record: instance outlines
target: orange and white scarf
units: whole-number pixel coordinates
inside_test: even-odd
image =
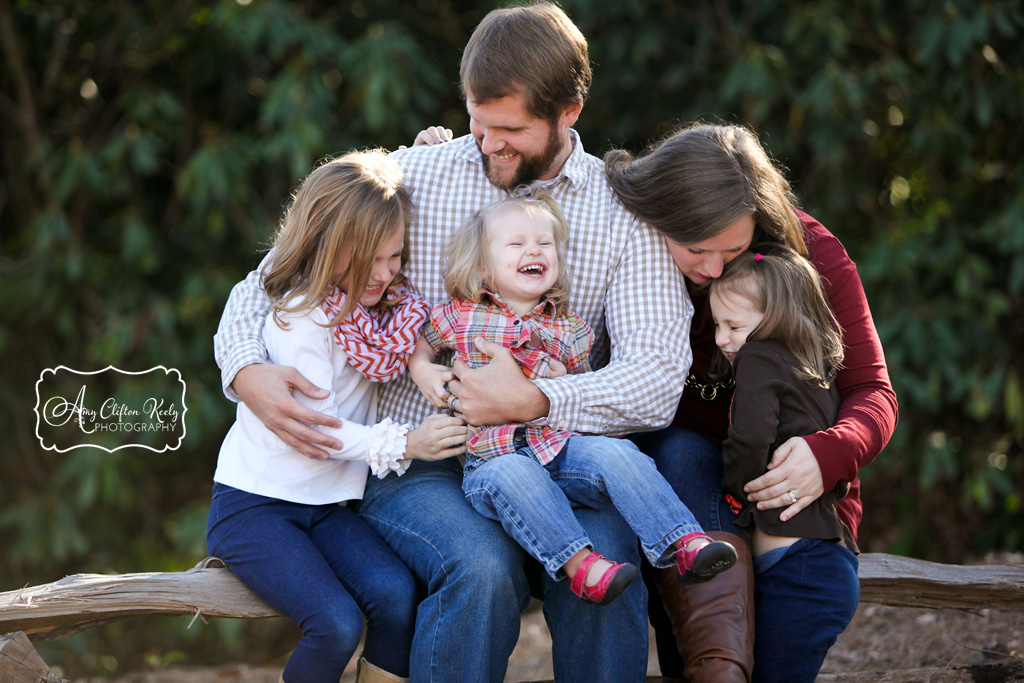
[[[352,312],[335,327],[334,338],[346,353],[349,363],[370,380],[376,382],[385,382],[398,378],[406,368],[423,324],[430,310],[430,305],[404,285],[389,287],[385,294],[386,299],[398,299],[399,303],[384,310],[368,310],[358,303]],[[324,300],[321,307],[330,320],[334,320],[344,306],[346,294],[336,287]]]

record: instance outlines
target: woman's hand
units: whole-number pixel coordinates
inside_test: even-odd
[[[775,451],[769,464],[767,473],[748,483],[744,488],[749,501],[756,501],[759,510],[787,507],[780,515],[780,520],[784,522],[790,519],[823,494],[824,490],[820,466],[806,441],[801,437],[793,437],[786,441]]]
[[[439,126],[431,126],[419,132],[414,141],[414,146],[428,145],[426,146],[448,142],[453,139],[453,135],[452,130]],[[406,145],[400,145],[398,149],[406,149]]]
[[[407,442],[405,458],[434,461],[465,453],[468,429],[462,419],[441,414],[429,415],[416,429],[409,432],[406,437]]]
[[[261,363],[245,366],[235,376],[231,385],[244,403],[268,429],[290,446],[308,457],[325,460],[329,457],[327,452],[318,447],[342,449],[341,441],[314,429],[309,425],[319,425],[336,428],[343,426],[339,419],[312,410],[300,404],[291,393],[295,389],[310,398],[318,400],[328,398],[329,392],[311,383],[293,367]]]

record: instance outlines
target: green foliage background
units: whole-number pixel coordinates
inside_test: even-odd
[[[205,556],[205,518],[218,445],[233,418],[233,405],[222,396],[211,340],[230,287],[255,265],[291,190],[318,158],[359,147],[407,145],[424,126],[442,122],[462,135],[468,128],[457,88],[459,54],[473,27],[494,4],[461,0],[290,2],[280,0],[49,2],[0,0],[0,434],[0,591],[53,581],[69,573],[185,569]],[[1018,0],[796,1],[565,0],[562,4],[589,38],[596,80],[578,127],[588,151],[599,154],[614,145],[639,150],[677,125],[697,118],[750,124],[789,173],[804,206],[838,235],[859,265],[900,400],[901,421],[892,443],[864,473],[866,516],[861,531],[864,548],[952,561],[994,550],[1020,550],[1024,541],[1021,447],[1024,436],[1024,229],[1024,12]],[[42,370],[60,365],[78,369],[175,367],[187,382],[187,437],[178,451],[43,451],[35,437],[34,385]],[[187,618],[148,621],[144,633],[122,623],[59,642],[43,655],[69,672],[104,673],[180,660],[226,662],[258,645],[264,659],[279,656],[295,640],[288,624],[221,623],[184,630]]]

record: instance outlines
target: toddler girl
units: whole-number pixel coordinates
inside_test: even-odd
[[[414,430],[387,420],[376,421],[376,386],[403,373],[429,306],[409,291],[399,270],[406,253],[405,234],[412,205],[398,166],[380,152],[354,152],[319,166],[300,186],[276,236],[272,257],[262,276],[273,307],[262,333],[272,363],[292,365],[317,386],[331,388],[328,398],[312,401],[296,392],[296,398],[313,410],[339,417],[343,426],[329,431],[343,445],[324,460],[307,458],[269,430],[244,404],[238,404],[237,417],[220,449],[208,525],[208,546],[257,596],[298,623],[304,633],[281,676],[288,683],[337,683],[360,640],[366,614],[367,630],[359,676],[360,682],[406,680],[417,604],[416,591],[411,574],[377,534],[345,504],[362,498],[368,472],[383,477],[404,472],[409,456],[458,444],[465,440],[465,430],[455,418],[434,415]]]
[[[470,429],[463,487],[469,501],[482,515],[500,522],[507,532],[541,563],[552,579],[569,578],[572,591],[587,601],[605,606],[621,593],[639,573],[635,565],[614,563],[595,551],[572,511],[573,504],[598,507],[612,503],[638,535],[643,551],[654,566],[667,567],[675,563],[682,583],[707,581],[736,562],[735,548],[707,537],[651,462],[631,442],[607,437],[583,436],[539,425],[509,424]],[[570,278],[563,258],[569,230],[557,205],[546,193],[506,199],[473,215],[456,234],[449,248],[445,286],[452,299],[434,307],[409,367],[414,380],[433,405],[457,410],[457,398],[450,396],[443,382],[444,372],[433,364],[435,355],[449,349],[466,364],[476,368],[488,361],[474,346],[474,338],[481,337],[509,348],[528,378],[548,378],[587,370],[592,334],[585,322],[567,309]]]
[[[756,613],[754,648],[754,680],[806,680],[813,680],[829,648],[852,619],[860,596],[856,571],[836,571],[813,578],[804,569],[809,561],[844,568],[855,566],[851,552],[858,551],[851,532],[839,519],[835,503],[850,487],[845,481],[818,498],[786,522],[779,520],[784,508],[762,509],[748,501],[743,486],[766,472],[773,452],[789,438],[827,429],[836,422],[839,399],[834,380],[844,355],[841,333],[824,294],[819,275],[809,261],[787,247],[775,244],[752,247],[729,263],[721,276],[710,283],[709,302],[716,330],[716,342],[735,381],[730,424],[723,448],[725,497],[737,515],[733,523],[737,533],[751,545],[754,559]],[[781,629],[792,618],[813,620],[819,632],[827,635],[824,647],[810,651],[807,643],[792,643],[799,656],[790,666],[757,667],[758,662],[777,661],[779,653],[758,653],[758,635],[765,629]],[[763,585],[797,586],[793,582],[760,580],[768,572],[801,576],[805,585],[798,595],[783,595],[758,589]],[[787,494],[794,504],[799,498],[791,491]]]

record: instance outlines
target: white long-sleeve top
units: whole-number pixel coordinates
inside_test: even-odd
[[[331,457],[327,460],[313,459],[290,447],[272,432],[242,403],[238,404],[235,422],[222,444],[214,477],[215,481],[247,492],[297,503],[318,505],[362,498],[371,461],[377,463],[381,456],[393,459],[389,469],[402,473],[406,467],[393,464],[404,453],[406,427],[388,419],[376,424],[378,384],[369,380],[348,363],[346,354],[333,338],[333,327],[322,327],[329,322],[323,310],[318,308],[279,316],[288,329],[278,325],[271,314],[262,327],[262,339],[272,363],[294,367],[315,385],[330,389],[330,396],[317,401],[294,391],[295,398],[309,409],[342,419],[343,426],[338,429],[315,427],[320,431],[330,434],[342,442],[342,450],[326,449]],[[388,474],[389,465],[375,465],[375,473],[381,476]]]

